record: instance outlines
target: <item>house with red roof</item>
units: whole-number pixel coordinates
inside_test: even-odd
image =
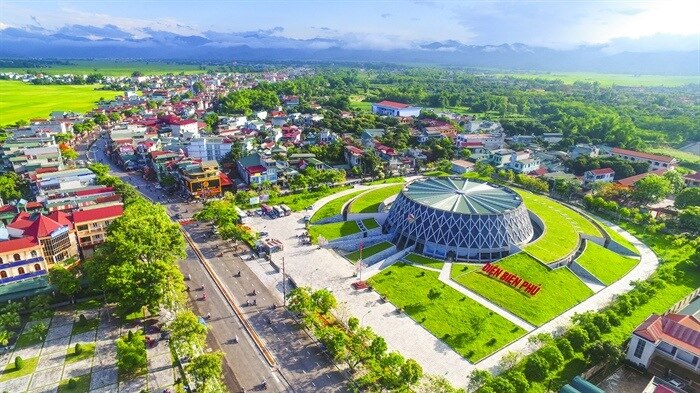
[[[647,171],[653,171],[661,169],[668,170],[674,169],[678,162],[675,158],[653,154],[618,148],[614,148],[610,151],[612,155],[621,159],[633,162],[647,162],[649,165]]]
[[[355,167],[360,165],[361,159],[364,153],[362,149],[352,145],[346,145],[345,148],[344,154],[346,161],[351,167]]]
[[[666,378],[670,376],[684,384],[688,391],[697,391],[700,386],[700,320],[695,316],[699,314],[684,313],[685,309],[676,314],[672,313],[663,315],[653,314],[634,330],[626,354],[626,359],[659,377]],[[696,298],[695,302],[690,303],[700,302],[700,298]]]
[[[599,169],[593,169],[585,172],[583,177],[584,185],[588,186],[594,183],[605,182],[609,183],[613,182],[615,174],[614,170],[610,168],[601,168]]]
[[[108,227],[111,222],[123,215],[124,207],[121,203],[109,204],[102,206],[88,207],[72,212],[72,223],[74,226],[78,245],[82,253],[83,258],[91,256],[95,246],[104,242],[106,237]]]
[[[694,173],[685,175],[683,178],[685,183],[687,187],[700,187],[700,172],[696,172]]]
[[[381,116],[404,117],[418,117],[422,108],[420,107],[415,107],[408,104],[385,100],[380,102],[372,104],[372,112],[376,114]]]
[[[664,169],[659,169],[649,172],[643,173],[625,178],[617,180],[616,183],[624,187],[630,188],[634,186],[638,181],[646,177],[651,175],[655,175],[662,176],[668,170]]]

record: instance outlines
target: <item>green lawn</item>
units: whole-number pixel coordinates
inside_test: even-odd
[[[23,333],[18,337],[15,345],[15,349],[19,349],[28,347],[42,342],[42,339],[38,337],[33,337],[29,334],[27,333]]]
[[[322,236],[327,240],[331,240],[346,236],[360,232],[360,229],[355,221],[341,221],[343,222],[338,222],[316,225],[312,225],[308,227],[309,232],[312,238],[316,239],[320,236]]]
[[[623,277],[626,274],[639,262],[639,260],[623,256],[605,248],[595,243],[587,241],[586,248],[582,254],[577,258],[577,262],[606,285],[609,285]]]
[[[87,374],[79,377],[73,378],[76,382],[75,387],[72,389],[68,387],[69,379],[62,380],[59,384],[58,388],[57,393],[85,393],[89,392],[90,388],[91,378],[91,374]]]
[[[403,259],[409,262],[426,266],[438,269],[442,269],[445,262],[441,260],[428,257],[419,254],[411,253],[406,255]]]
[[[72,333],[70,334],[75,335],[91,331],[96,330],[99,324],[99,320],[96,318],[87,318],[84,323],[81,323],[80,320],[73,325]]]
[[[364,247],[362,250],[362,258],[365,259],[369,257],[387,249],[393,246],[393,244],[385,241],[374,245],[369,247]],[[348,259],[356,263],[360,258],[360,251],[358,250],[344,256]]]
[[[484,266],[482,265],[462,263],[453,263],[450,274],[452,276],[450,277],[462,275],[472,272],[479,271]]]
[[[350,213],[375,213],[379,210],[379,205],[386,199],[399,193],[404,186],[403,184],[396,184],[372,190],[363,194],[353,201],[350,207]]]
[[[349,105],[350,108],[356,110],[368,111],[368,112],[372,110],[372,103],[370,102],[355,101],[351,101]]]
[[[545,263],[553,262],[575,250],[578,245],[579,238],[578,234],[583,233],[595,236],[602,237],[600,231],[587,219],[575,211],[548,198],[520,189],[514,189],[523,199],[527,208],[537,215],[543,222],[545,226],[544,233],[540,238],[524,247],[524,251]]]
[[[362,222],[367,230],[369,230],[377,228],[380,226],[376,220],[372,218],[368,219],[362,220]]]
[[[35,370],[37,366],[38,361],[38,357],[33,357],[35,358],[24,359],[24,363],[23,367],[19,370],[15,369],[15,365],[14,358],[8,363],[3,371],[0,375],[0,382],[9,380],[21,377],[27,375],[32,374]]]
[[[345,195],[332,200],[327,203],[317,210],[311,218],[310,222],[314,223],[323,219],[332,217],[341,213],[341,210],[345,203],[356,196],[366,191],[362,190]]]
[[[373,181],[365,183],[367,185],[378,185],[382,184],[401,183],[405,183],[405,179],[402,177],[389,177],[391,178],[387,178]]]
[[[614,241],[631,251],[638,255],[640,253],[635,246],[621,235],[604,224],[600,222],[599,223],[610,237]]]
[[[698,76],[679,76],[657,75],[641,75],[619,74],[592,73],[582,72],[563,72],[551,73],[547,72],[537,73],[534,72],[530,73],[516,72],[518,73],[499,73],[495,75],[508,76],[529,79],[537,79],[560,80],[566,84],[572,84],[577,81],[586,82],[597,82],[604,86],[658,86],[675,87],[690,84],[696,84],[700,83]]]
[[[497,266],[511,273],[515,273],[524,280],[541,285],[541,289],[535,296],[531,296],[497,279],[491,278],[481,271],[472,271],[465,273],[453,270],[451,276],[453,280],[481,295],[534,325],[541,325],[584,300],[592,295],[592,291],[567,268],[562,268],[551,270],[534,259],[526,253],[518,253],[505,258],[497,262]]]
[[[293,211],[301,211],[312,205],[319,199],[350,188],[349,186],[342,186],[328,189],[329,190],[317,190],[279,196],[270,199],[266,204],[270,205],[285,204]]]
[[[475,362],[493,353],[504,346],[525,334],[524,330],[439,281],[437,273],[409,265],[398,263],[384,270],[369,280],[374,289],[397,307],[403,309],[407,314],[469,361]],[[434,288],[440,292],[440,296],[432,302],[428,297],[428,292]]]
[[[82,351],[79,355],[75,353],[75,345],[69,347],[66,353],[65,363],[72,363],[87,359],[93,358],[95,351],[95,343],[88,343],[82,344],[81,342]]]
[[[146,75],[157,75],[171,73],[178,74],[182,72],[186,74],[203,73],[207,70],[200,70],[199,64],[180,64],[172,62],[156,61],[119,61],[97,60],[72,60],[70,65],[57,65],[49,67],[39,68],[31,68],[30,71],[48,74],[84,74],[97,73],[108,76],[129,76],[135,71],[139,71]],[[2,72],[26,72],[28,68],[3,68]]]
[[[0,125],[10,124],[20,120],[28,120],[32,118],[48,118],[51,112],[60,110],[69,111],[85,112],[94,109],[97,101],[101,98],[112,99],[121,92],[112,91],[94,90],[99,85],[33,85],[18,81],[0,80]]]

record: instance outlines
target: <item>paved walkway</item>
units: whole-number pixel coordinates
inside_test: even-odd
[[[405,356],[413,358],[429,373],[444,376],[456,386],[465,387],[468,381],[467,375],[474,369],[486,369],[498,374],[500,360],[506,353],[515,352],[525,356],[536,349],[527,343],[529,337],[540,333],[555,334],[561,333],[570,323],[573,314],[599,309],[610,303],[616,296],[631,289],[630,281],[644,280],[656,270],[659,261],[651,250],[619,227],[603,221],[613,229],[632,242],[639,249],[641,256],[640,263],[622,279],[597,293],[539,328],[529,327],[529,333],[476,364],[472,364],[455,352],[425,329],[403,313],[399,314],[390,303],[383,303],[375,291],[354,291],[350,286],[355,280],[355,267],[332,250],[298,244],[297,234],[305,230],[303,216],[312,214],[330,200],[357,191],[358,187],[323,198],[315,203],[313,209],[273,220],[265,217],[252,217],[247,224],[260,231],[267,231],[271,237],[283,242],[286,251],[272,255],[278,265],[284,255],[287,273],[298,285],[332,289],[339,303],[337,315],[341,320],[353,316],[360,318],[362,324],[371,326],[377,334],[385,338],[390,349],[397,350]],[[251,263],[251,267],[261,279],[281,292],[281,275],[272,272],[264,265]],[[496,311],[507,319],[509,313]]]
[[[536,327],[483,297],[455,282],[450,277],[452,263],[445,263],[439,275],[439,280],[454,289],[475,301],[490,310],[498,314],[518,326],[529,332],[536,329]]]
[[[114,319],[105,317],[101,318],[97,329],[71,336],[75,318],[82,313],[89,319],[98,317],[95,309],[85,311],[57,311],[53,318],[42,321],[48,325],[47,337],[43,343],[20,349],[0,356],[0,367],[4,367],[18,356],[26,360],[35,357],[39,357],[35,373],[0,383],[0,392],[56,393],[61,381],[76,378],[90,374],[90,393],[112,392],[137,393],[145,389],[157,392],[169,388],[174,384],[173,369],[167,343],[161,342],[154,348],[148,350],[149,364],[147,376],[119,383],[116,365],[116,349],[115,340],[122,334],[126,334],[126,330],[121,330]],[[66,364],[67,350],[77,343],[95,344],[94,357]],[[29,327],[38,322],[29,322],[25,327],[25,332]]]

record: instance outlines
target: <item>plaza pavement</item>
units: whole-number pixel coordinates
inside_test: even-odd
[[[624,277],[545,324],[535,329],[476,364],[470,363],[404,313],[398,313],[394,306],[382,300],[375,291],[355,291],[350,285],[356,281],[356,268],[334,251],[316,246],[304,246],[299,243],[297,235],[305,230],[303,216],[310,215],[331,200],[362,188],[357,187],[343,191],[317,201],[311,210],[293,213],[289,216],[272,220],[266,217],[251,217],[246,224],[257,230],[268,232],[270,237],[280,240],[284,245],[284,251],[271,255],[276,264],[281,266],[281,257],[285,258],[286,273],[299,286],[309,286],[316,289],[327,288],[334,292],[339,304],[336,316],[344,320],[353,315],[361,319],[361,324],[371,326],[378,335],[384,337],[390,349],[395,350],[419,362],[426,373],[443,376],[456,386],[465,387],[468,382],[468,374],[475,369],[484,369],[496,373],[501,371],[499,365],[503,356],[511,352],[527,355],[537,349],[527,342],[529,337],[540,333],[559,334],[570,325],[572,316],[576,313],[599,309],[610,303],[616,296],[632,289],[631,281],[647,279],[656,269],[659,263],[656,255],[647,247],[621,228],[608,222],[601,220],[636,246],[641,254],[640,263]],[[269,287],[281,291],[281,274],[276,274],[263,262],[250,263],[251,268]],[[507,318],[509,313],[498,313]]]
[[[82,313],[89,319],[98,316],[96,309],[84,311],[57,311],[53,318],[40,321],[30,322],[25,326],[25,331],[34,324],[40,322],[46,323],[48,327],[47,337],[42,343],[0,355],[0,367],[4,368],[18,356],[26,360],[38,356],[38,362],[34,373],[0,383],[0,392],[56,393],[60,381],[79,377],[91,373],[90,392],[95,393],[109,392],[136,393],[146,389],[153,392],[159,392],[172,387],[175,382],[168,343],[161,341],[153,348],[147,348],[148,360],[148,375],[119,383],[116,365],[116,339],[127,332],[127,328],[120,328],[114,318],[105,316],[101,318],[97,329],[71,336],[75,318]],[[77,343],[96,344],[93,358],[65,364],[67,350]]]

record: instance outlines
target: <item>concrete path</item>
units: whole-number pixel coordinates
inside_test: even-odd
[[[490,310],[498,314],[518,326],[524,329],[528,332],[535,330],[536,327],[508,311],[495,304],[483,297],[471,291],[459,284],[451,280],[450,276],[452,265],[452,263],[445,263],[441,271],[440,270],[439,280],[454,289],[475,301]]]

